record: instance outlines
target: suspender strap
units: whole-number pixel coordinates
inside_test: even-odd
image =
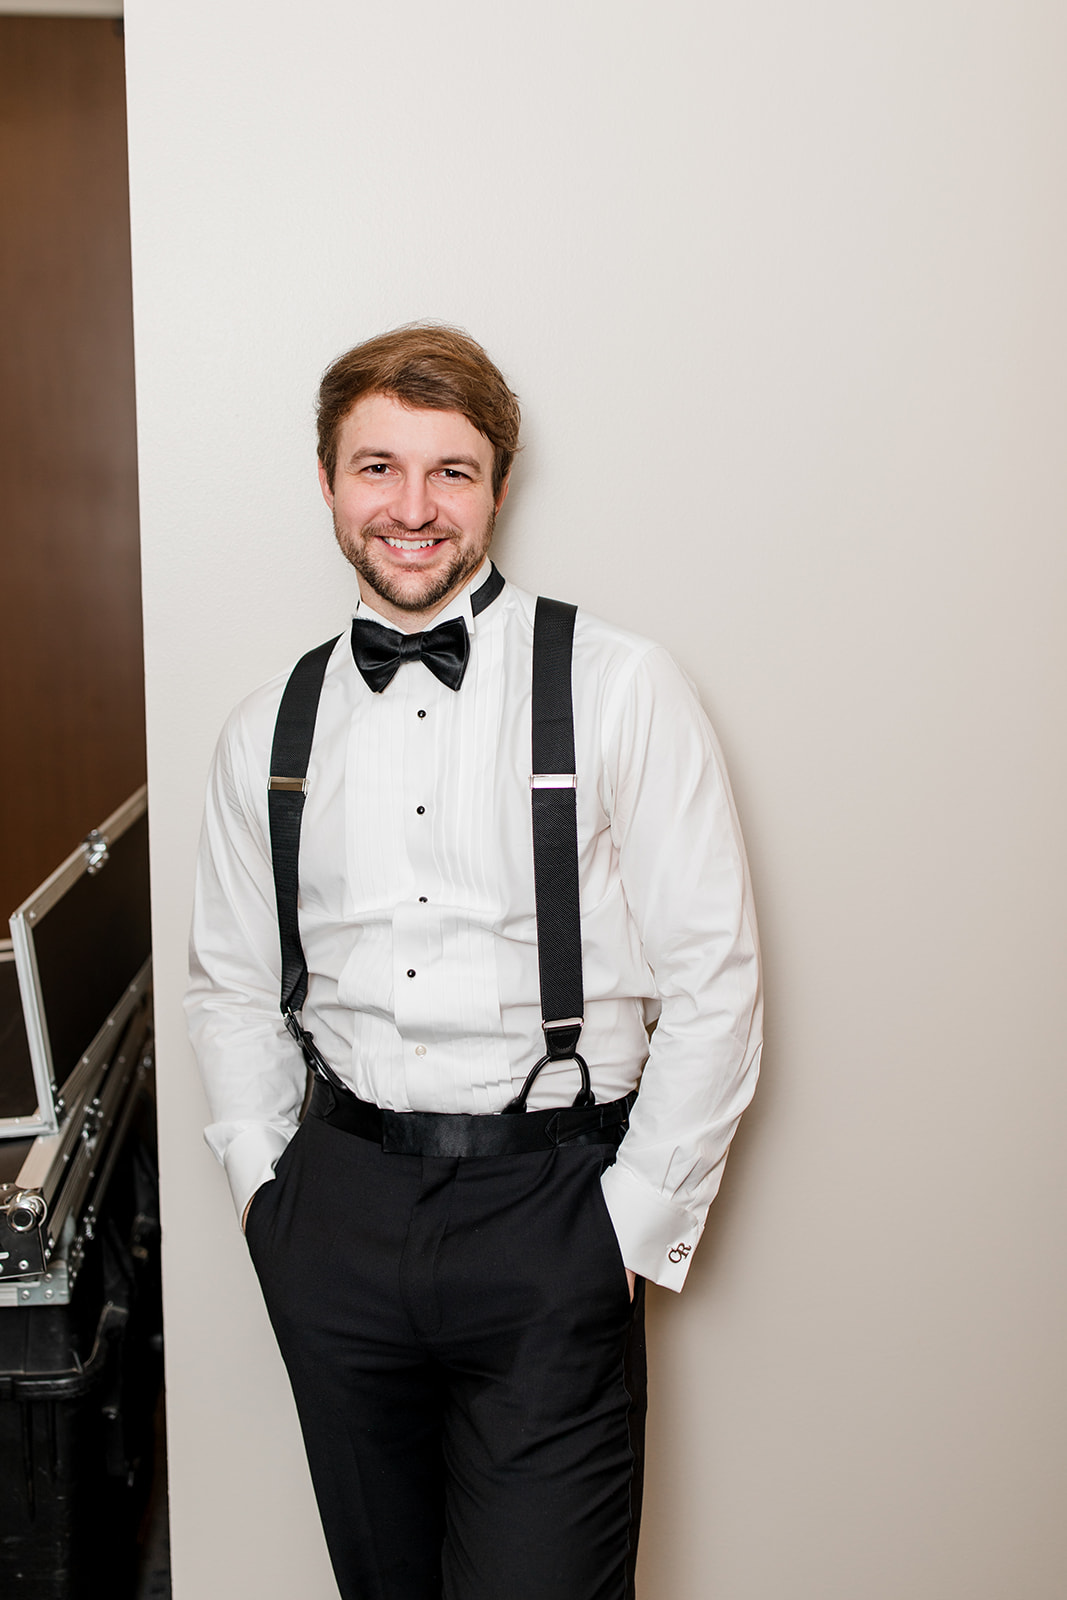
[[[506,1111],[522,1112],[537,1074],[548,1061],[576,1060],[583,1081],[574,1107],[593,1105],[587,1065],[577,1053],[584,1017],[577,837],[576,780],[571,673],[575,607],[540,597],[536,603],[533,650],[531,796],[540,995],[546,1052]],[[299,1015],[307,994],[308,972],[298,922],[299,844],[309,759],[326,666],[336,643],[336,637],[308,653],[297,663],[284,690],[275,727],[268,792],[268,809],[282,964],[280,1009],[311,1070],[344,1094],[344,1087],[314,1044]],[[471,602],[477,615],[504,587],[496,567]]]
[[[530,1070],[519,1092],[504,1108],[504,1113],[523,1113],[537,1076],[548,1062],[574,1060],[581,1074],[581,1085],[572,1107],[585,1108],[595,1103],[586,1062],[577,1052],[584,1016],[577,834],[576,779],[571,668],[576,608],[541,596],[536,602],[533,645],[531,794],[537,939],[542,1019],[546,1051]]]
[[[340,1084],[298,1019],[308,987],[308,972],[300,935],[298,917],[299,847],[306,779],[319,702],[327,663],[337,641],[336,637],[308,652],[295,666],[284,690],[275,726],[268,791],[268,812],[282,963],[280,1005],[287,1027],[300,1046],[310,1069],[336,1086]]]
[[[477,617],[497,598],[504,588],[504,578],[494,563],[490,563],[490,575],[471,596],[471,608],[473,616]]]
[[[582,1029],[584,1008],[577,842],[576,777],[571,676],[575,606],[541,597],[536,603],[533,652],[531,805],[532,809],[536,911],[542,1021],[549,1060],[573,1059]]]

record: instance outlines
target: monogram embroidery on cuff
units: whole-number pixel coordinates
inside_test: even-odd
[[[668,1260],[675,1264],[678,1264],[685,1260],[691,1252],[692,1246],[680,1243],[672,1247],[668,1252]]]

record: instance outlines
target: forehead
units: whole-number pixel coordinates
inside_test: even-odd
[[[342,421],[338,442],[338,457],[341,463],[357,450],[413,459],[438,461],[459,455],[477,458],[488,468],[492,466],[493,448],[488,439],[460,412],[408,407],[388,394],[374,393],[360,399]]]

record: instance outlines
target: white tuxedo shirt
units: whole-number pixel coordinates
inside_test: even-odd
[[[303,1020],[331,1065],[361,1098],[395,1110],[499,1113],[542,1053],[530,813],[530,715],[534,598],[510,585],[475,619],[469,598],[491,570],[487,564],[435,622],[463,616],[471,636],[471,659],[459,692],[443,686],[421,662],[405,663],[382,694],[371,693],[354,665],[347,631],[340,637],[327,667],[309,768],[300,857],[300,927],[310,975]],[[578,612],[573,664],[585,1017],[581,1044],[598,1102],[615,1099],[641,1083],[629,1130],[602,1184],[626,1265],[655,1282],[680,1289],[720,1180],[730,1139],[754,1089],[759,1060],[761,1012],[757,936],[743,846],[717,742],[689,682],[661,647]],[[304,1063],[278,1012],[280,958],[267,817],[267,784],[274,723],[287,672],[251,694],[231,715],[220,738],[209,783],[197,879],[187,1009],[212,1111],[207,1141],[226,1169],[239,1214],[296,1129],[305,1080]],[[579,1085],[574,1064],[549,1063],[537,1080],[530,1107],[569,1104]]]

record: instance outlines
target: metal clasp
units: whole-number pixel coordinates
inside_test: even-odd
[[[6,1216],[8,1225],[13,1233],[27,1233],[32,1231],[43,1223],[47,1215],[47,1203],[39,1192],[32,1190],[16,1190],[0,1201],[0,1211]]]
[[[106,865],[109,859],[109,852],[107,839],[99,830],[94,828],[89,833],[83,843],[82,848],[86,856],[88,873],[93,876]]]

